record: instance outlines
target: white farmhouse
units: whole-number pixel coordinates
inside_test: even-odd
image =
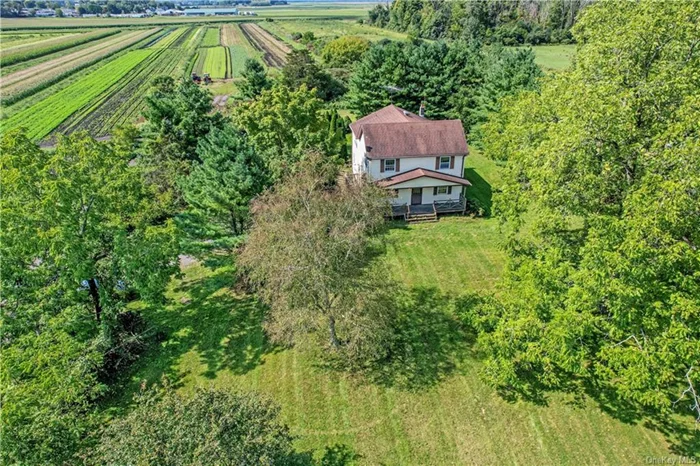
[[[354,174],[365,175],[392,192],[391,202],[394,215],[411,220],[435,220],[439,213],[454,212],[464,212],[466,207],[463,191],[470,183],[463,176],[465,158],[469,152],[461,120],[430,120],[425,117],[422,105],[418,116],[394,105],[389,105],[352,123],[352,164]]]

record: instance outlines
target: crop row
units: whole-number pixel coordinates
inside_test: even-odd
[[[28,49],[46,45],[55,44],[78,36],[81,33],[74,31],[50,34],[45,33],[43,34],[16,34],[0,33],[0,56],[7,56],[14,53],[27,51]]]
[[[120,30],[114,30],[102,31],[86,34],[82,34],[77,37],[69,37],[64,41],[59,41],[58,43],[46,44],[21,50],[15,53],[10,53],[6,56],[0,57],[0,62],[3,67],[53,53],[80,45],[92,41],[116,34]]]
[[[286,62],[286,56],[291,50],[288,45],[278,40],[267,31],[263,29],[258,25],[253,23],[242,23],[240,26],[243,33],[248,40],[255,48],[263,53],[263,59],[268,66],[275,67],[282,67]]]
[[[215,47],[220,45],[220,35],[218,27],[211,27],[207,29],[204,38],[201,44],[201,47]]]
[[[28,137],[33,140],[40,140],[46,136],[66,119],[106,91],[115,84],[130,71],[154,53],[154,50],[143,49],[131,51],[111,61],[104,66],[88,74],[64,89],[0,122],[0,127],[3,132],[18,127],[26,128]]]
[[[205,59],[203,72],[209,73],[212,79],[224,79],[230,76],[230,56],[227,49],[223,47],[214,47],[206,49],[206,59]]]
[[[258,56],[258,52],[256,50],[243,34],[238,24],[227,24],[222,26],[221,41],[224,46],[228,47],[230,55],[231,65],[231,77],[240,77],[243,70],[246,59]]]
[[[0,84],[3,89],[3,97],[2,102],[5,107],[35,94],[67,78],[72,75],[114,55],[129,47],[137,45],[142,41],[156,33],[159,29],[153,29],[142,31],[135,31],[121,35],[117,37],[102,41],[87,49],[14,73],[0,79]]]
[[[155,41],[148,45],[148,48],[163,49],[172,47],[176,47],[175,43],[185,35],[189,30],[188,28],[179,28],[168,30],[166,34],[159,38]]]
[[[149,48],[156,52],[120,80],[113,92],[98,99],[82,111],[73,115],[56,130],[57,133],[69,133],[80,130],[86,130],[94,136],[100,136],[107,135],[117,126],[133,122],[144,107],[144,100],[153,78],[160,75],[182,76],[189,60],[194,51],[190,38],[197,32],[192,28],[179,28]],[[185,47],[178,47],[177,44],[185,44]],[[162,46],[169,43],[169,47]]]

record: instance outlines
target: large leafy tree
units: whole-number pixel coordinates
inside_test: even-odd
[[[369,48],[370,44],[368,40],[361,37],[353,36],[343,36],[328,42],[321,51],[321,57],[328,66],[340,68],[343,67],[350,67],[356,63]]]
[[[183,182],[184,197],[188,204],[207,221],[224,227],[230,235],[236,236],[242,233],[249,214],[249,204],[252,198],[264,190],[268,183],[268,175],[263,161],[248,144],[245,137],[229,125],[221,129],[214,129],[204,139],[200,140],[197,151],[200,162],[194,165],[189,176]]]
[[[683,392],[691,406],[700,380],[700,90],[700,4],[696,2],[641,2],[600,2],[588,8],[573,33],[580,44],[574,69],[547,79],[539,93],[530,92],[504,102],[502,113],[485,127],[487,152],[491,157],[507,161],[506,182],[494,205],[510,229],[509,244],[510,264],[502,301],[475,321],[483,332],[480,341],[488,356],[486,370],[491,380],[503,387],[531,391],[539,387],[559,388],[591,382],[645,408],[670,410]]]
[[[264,159],[274,178],[278,178],[309,151],[315,151],[331,156],[338,156],[346,143],[344,135],[333,130],[329,131],[329,112],[314,91],[303,85],[296,89],[281,85],[276,85],[272,89],[263,91],[257,99],[240,105],[234,116],[234,121],[247,135],[250,142]]]
[[[239,263],[262,298],[271,308],[267,329],[275,341],[293,343],[299,335],[305,335],[311,330],[322,331],[333,349],[356,343],[350,337],[366,328],[370,333],[385,326],[379,315],[370,316],[370,308],[361,304],[371,293],[371,281],[367,281],[365,271],[373,251],[371,237],[383,226],[387,194],[380,188],[362,179],[351,177],[338,177],[337,166],[315,156],[304,161],[270,192],[264,194],[253,204],[253,221],[246,244],[239,256]]]
[[[522,43],[536,44],[544,42],[568,42],[571,38],[569,30],[582,9],[592,1],[588,0],[560,0],[522,1],[500,0],[447,1],[439,0],[428,2],[420,0],[397,0],[392,2],[389,9],[378,6],[369,12],[370,23],[383,27],[388,23],[388,27],[420,37],[429,39],[462,38],[483,40],[511,45]]]
[[[3,411],[3,458],[11,462],[19,461],[37,464],[62,463],[73,454],[87,428],[91,403],[105,390],[99,379],[113,367],[107,363],[119,332],[118,323],[124,303],[135,293],[145,299],[159,299],[176,263],[176,244],[173,224],[164,217],[153,192],[145,186],[139,168],[129,165],[131,141],[116,134],[112,143],[99,143],[83,133],[61,138],[54,152],[44,152],[17,130],[4,135],[2,141],[3,196],[0,203],[3,225],[0,235],[3,261],[2,286],[3,341],[2,379]]]
[[[254,394],[235,393],[212,389],[199,389],[189,396],[180,395],[168,385],[161,393],[154,389],[143,392],[136,397],[136,408],[125,417],[115,421],[105,429],[91,457],[95,464],[111,465],[142,464],[173,466],[186,464],[211,465],[265,465],[294,464],[296,456],[288,428],[279,421],[279,408],[271,402]]]

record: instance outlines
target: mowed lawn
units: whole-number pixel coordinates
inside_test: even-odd
[[[498,225],[496,219],[442,218],[439,223],[394,227],[388,235],[386,259],[394,275],[413,292],[416,305],[410,315],[417,336],[411,351],[404,355],[405,366],[392,369],[409,374],[420,371],[418,385],[393,384],[390,377],[376,382],[320,368],[308,350],[276,348],[266,342],[261,326],[262,310],[253,298],[235,290],[234,266],[192,265],[185,269],[184,276],[171,282],[167,306],[144,309],[147,320],[165,333],[162,343],[143,358],[116,406],[125,407],[128,396],[144,380],[157,383],[165,374],[187,393],[199,385],[258,391],[271,397],[282,406],[282,417],[297,438],[295,446],[301,451],[313,451],[318,459],[332,446],[352,460],[325,464],[402,465],[511,464],[643,464],[648,456],[659,457],[670,454],[668,442],[659,432],[612,418],[591,401],[579,404],[563,395],[553,395],[546,405],[505,401],[479,377],[480,363],[475,358],[468,339],[454,339],[455,320],[450,311],[452,299],[464,291],[492,290],[505,260],[499,248]],[[497,168],[474,152],[467,166],[467,175],[476,186],[473,195],[483,201],[498,182]]]
[[[546,70],[560,70],[568,67],[573,59],[576,49],[576,45],[542,45],[538,46],[532,46],[535,53],[535,62],[541,67]]]

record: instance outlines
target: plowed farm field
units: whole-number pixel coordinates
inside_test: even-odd
[[[287,55],[291,52],[291,48],[286,44],[276,38],[258,25],[253,23],[243,23],[240,26],[244,35],[256,49],[263,53],[263,60],[269,66],[279,68],[285,65]]]

